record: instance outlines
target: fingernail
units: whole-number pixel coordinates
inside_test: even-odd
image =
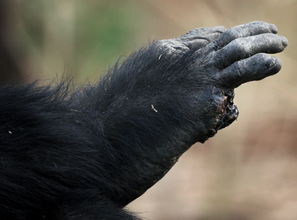
[[[282,45],[285,47],[289,46],[288,45],[288,39],[286,37],[282,36],[283,40],[282,38]]]
[[[270,24],[270,28],[272,33],[276,34],[278,31],[278,29],[276,25],[272,24]]]
[[[280,71],[281,67],[281,64],[280,59],[276,58],[277,57],[272,57],[272,59],[270,61],[269,67],[267,64],[267,66],[269,74],[270,75],[272,75]]]

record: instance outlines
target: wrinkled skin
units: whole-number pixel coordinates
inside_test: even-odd
[[[217,131],[229,125],[237,118],[239,113],[236,106],[233,103],[234,93],[234,89],[243,83],[255,80],[260,80],[268,76],[275,74],[280,70],[281,66],[280,62],[277,58],[270,56],[264,53],[277,53],[283,51],[287,44],[287,38],[276,35],[277,29],[275,25],[262,22],[253,22],[228,29],[223,27],[203,28],[195,29],[184,35],[178,38],[160,41],[156,43],[165,49],[167,55],[173,62],[180,57],[190,53],[194,61],[191,60],[188,64],[191,68],[192,74],[198,73],[196,79],[199,85],[202,77],[206,81],[204,85],[204,92],[206,96],[210,96],[208,102],[210,111],[213,104],[217,106],[217,111],[212,111],[213,115],[209,117],[210,122],[209,131],[205,137],[198,139],[201,142],[214,135]],[[212,93],[208,92],[212,89]]]
[[[178,38],[157,41],[133,54],[119,66],[115,67],[101,82],[97,91],[93,96],[104,93],[99,100],[109,100],[98,110],[105,113],[103,121],[106,136],[110,136],[109,140],[112,146],[121,146],[123,151],[121,160],[132,161],[131,164],[121,164],[122,168],[128,172],[117,173],[116,181],[128,183],[122,187],[115,195],[108,193],[113,201],[122,207],[139,196],[162,177],[188,148],[196,142],[204,142],[215,134],[218,130],[231,124],[238,117],[238,110],[233,103],[234,89],[243,83],[261,79],[277,73],[281,67],[280,60],[267,54],[281,52],[287,45],[287,39],[276,34],[277,30],[275,25],[262,22],[253,22],[228,29],[223,27],[203,28],[195,29]],[[130,151],[135,146],[134,158]],[[119,92],[120,87],[122,96],[115,98]],[[125,149],[130,149],[124,153]]]
[[[219,130],[231,124],[238,116],[238,109],[233,103],[234,89],[244,83],[265,78],[278,72],[281,67],[279,60],[267,54],[281,52],[287,45],[287,39],[276,34],[278,29],[273,25],[263,22],[254,22],[227,29],[223,27],[203,28],[195,29],[177,38],[157,41],[133,54],[109,71],[97,85],[80,88],[71,94],[61,85],[55,88],[42,88],[31,85],[0,87],[0,152],[1,156],[0,171],[0,217],[6,220],[79,220],[114,219],[138,219],[121,208],[141,195],[150,187],[166,174],[184,152],[197,142],[204,142]]]
[[[142,88],[130,87],[131,91],[124,96],[128,96],[132,93],[143,94],[149,93],[145,98],[141,97],[140,106],[152,106],[151,113],[159,117],[159,121],[169,125],[160,124],[156,127],[147,128],[146,133],[153,134],[151,138],[158,137],[152,129],[156,130],[164,136],[170,138],[166,143],[153,140],[149,142],[150,146],[148,154],[152,154],[149,160],[143,159],[140,164],[156,168],[138,174],[146,180],[142,182],[137,182],[133,188],[136,192],[127,202],[136,198],[146,189],[161,178],[174,163],[181,154],[196,142],[203,142],[214,135],[219,130],[231,124],[238,116],[238,109],[233,103],[234,89],[242,84],[250,81],[259,80],[279,72],[281,65],[278,59],[266,53],[280,53],[287,45],[287,38],[277,35],[277,29],[275,25],[262,22],[253,22],[228,29],[223,27],[203,28],[195,29],[178,38],[157,41],[143,51],[141,56],[134,59],[142,59],[146,56],[155,57],[152,61],[153,70],[148,71],[145,67],[139,68],[142,75],[131,85],[146,85]],[[137,103],[138,97],[131,99]],[[158,91],[157,94],[150,93],[150,91]],[[152,118],[151,123],[156,120]],[[126,62],[130,62],[129,57]],[[121,198],[122,202],[126,200]]]

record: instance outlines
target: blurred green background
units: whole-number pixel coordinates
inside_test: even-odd
[[[281,73],[262,82],[255,82],[244,85],[236,90],[237,96],[235,100],[240,110],[240,119],[219,133],[205,144],[197,144],[188,151],[165,177],[140,198],[130,204],[128,208],[146,219],[163,220],[196,220],[297,220],[297,76],[296,72],[297,44],[297,0],[162,0],[48,0],[0,0],[0,82],[29,82],[39,79],[43,85],[67,75],[72,76],[77,83],[94,82],[116,61],[123,58],[139,47],[145,45],[155,39],[172,38],[197,27],[223,25],[227,27],[256,20],[262,20],[276,24],[281,35],[285,35],[289,40],[289,46],[286,51],[278,56],[282,59],[283,67]]]

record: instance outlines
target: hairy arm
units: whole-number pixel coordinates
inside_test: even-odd
[[[234,89],[243,83],[264,78],[278,72],[281,66],[278,59],[267,54],[281,52],[287,45],[287,40],[283,37],[276,35],[276,26],[262,22],[254,22],[227,29],[220,27],[194,29],[179,38],[157,41],[131,55],[123,63],[116,65],[96,86],[88,86],[68,96],[67,86],[62,84],[54,88],[42,88],[31,85],[0,87],[1,112],[0,123],[1,168],[0,175],[0,214],[3,219],[60,219],[67,220],[116,219],[138,219],[121,208],[142,194],[163,176],[174,164],[182,153],[196,142],[203,142],[214,135],[218,130],[231,124],[238,117],[238,110],[233,103]]]
[[[106,139],[106,146],[101,146],[113,157],[100,158],[101,162],[106,165],[108,174],[113,186],[105,186],[106,196],[120,206],[124,206],[139,196],[162,177],[172,167],[179,157],[183,153],[196,142],[203,142],[214,135],[218,130],[231,124],[238,116],[237,108],[233,103],[234,89],[243,83],[255,80],[259,80],[276,73],[280,70],[281,66],[278,59],[266,54],[280,52],[287,46],[287,40],[283,37],[276,35],[277,30],[274,25],[261,22],[253,22],[225,30],[223,27],[195,29],[179,38],[157,41],[133,54],[122,63],[115,66],[103,79],[98,85],[81,90],[75,97],[79,111],[86,113],[87,117],[94,121],[94,130],[98,129],[97,123],[101,124],[99,133]]]

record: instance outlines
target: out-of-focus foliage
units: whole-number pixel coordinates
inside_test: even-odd
[[[141,39],[139,37],[143,32],[145,20],[145,14],[139,6],[138,8],[134,1],[126,1],[119,4],[115,1],[87,1],[79,0],[75,1],[57,0],[48,1],[44,0],[30,0],[26,1],[13,1],[14,13],[10,17],[16,24],[12,26],[13,44],[22,51],[26,53],[25,57],[28,59],[26,63],[27,70],[32,78],[32,73],[46,78],[50,75],[71,74],[83,81],[89,78],[97,79],[100,73],[115,62],[119,55],[127,55],[131,48],[138,46]]]

